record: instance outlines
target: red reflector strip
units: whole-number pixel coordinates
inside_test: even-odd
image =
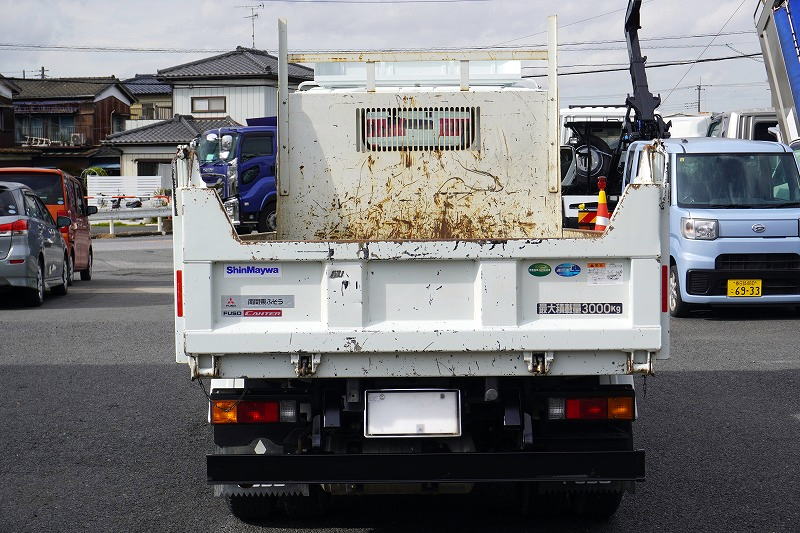
[[[662,265],[661,296],[661,312],[664,313],[668,312],[669,285],[669,267]]]
[[[566,400],[565,419],[607,419],[608,413],[608,402],[607,398],[572,398]]]
[[[11,264],[20,264],[24,263],[25,259],[13,259],[8,262]]]
[[[176,312],[178,317],[183,317],[183,293],[182,270],[176,270],[176,276],[175,280],[176,288]]]

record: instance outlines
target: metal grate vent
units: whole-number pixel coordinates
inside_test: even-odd
[[[792,253],[766,253],[762,254],[724,254],[717,256],[715,263],[716,269],[721,270],[796,270],[800,269],[800,255]]]
[[[703,295],[708,294],[710,282],[710,276],[708,272],[696,271],[689,271],[687,274],[687,292],[692,295]]]
[[[356,110],[357,142],[359,152],[414,151],[478,150],[480,145],[480,107],[400,107],[398,108],[360,108]]]

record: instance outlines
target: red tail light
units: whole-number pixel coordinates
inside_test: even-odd
[[[669,284],[669,268],[666,266],[662,266],[661,293],[661,309],[662,313],[668,312]]]
[[[280,421],[279,406],[279,402],[275,401],[248,401],[222,400],[214,400],[212,403],[211,416],[211,420],[214,424],[237,423],[275,423]]]
[[[607,419],[608,413],[608,398],[570,398],[566,400],[566,408],[565,415],[566,419]]]
[[[237,416],[240,423],[273,423],[279,421],[279,406],[278,402],[240,402],[237,408]]]
[[[175,284],[176,296],[176,313],[178,317],[183,317],[183,295],[182,270],[176,270]]]
[[[4,224],[0,224],[0,234],[18,235],[22,235],[27,234],[28,228],[28,223],[26,219],[20,219],[13,222]]]
[[[557,397],[548,399],[548,410],[547,415],[549,420],[635,420],[635,405],[633,396],[623,396],[621,397],[601,397],[569,398]]]

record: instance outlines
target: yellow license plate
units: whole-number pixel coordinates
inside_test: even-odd
[[[758,279],[732,279],[727,281],[727,297],[762,297],[762,280]]]

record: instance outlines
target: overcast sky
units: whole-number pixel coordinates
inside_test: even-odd
[[[628,0],[493,0],[456,3],[352,4],[328,2],[301,5],[299,0],[291,2],[265,1],[256,23],[256,46],[274,52],[277,46],[276,19],[287,17],[291,50],[409,48],[544,44],[546,16],[558,14],[561,43],[623,39],[624,10]],[[0,44],[80,45],[198,49],[230,49],[251,43],[250,11],[236,6],[262,3],[257,0],[143,0],[129,1],[0,0]],[[771,106],[763,62],[758,59],[738,59],[693,66],[678,66],[648,70],[651,89],[662,94],[665,112],[696,109],[698,83],[708,84],[701,93],[703,111],[712,111]],[[149,72],[208,56],[214,53],[136,53],[23,51],[0,48],[0,72],[7,76],[20,76],[44,66],[49,76],[115,75],[122,78]],[[754,31],[752,15],[758,0],[644,0],[641,38],[718,33],[729,17],[736,12],[723,31]],[[627,71],[561,77],[561,105],[587,103],[622,103],[631,83]],[[599,65],[627,63],[627,54],[622,43],[608,43],[560,53],[560,65],[587,65],[567,70],[593,70]],[[713,37],[643,42],[649,62],[696,59]],[[721,36],[703,54],[704,59],[760,51],[755,33]],[[544,71],[526,68],[528,74]]]

